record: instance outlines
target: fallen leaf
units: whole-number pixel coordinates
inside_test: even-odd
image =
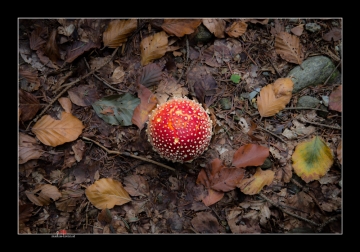
[[[75,210],[77,206],[77,202],[80,200],[82,195],[84,194],[84,190],[80,189],[74,190],[76,189],[66,189],[61,192],[62,196],[55,202],[56,208],[61,211],[67,212],[71,212]]]
[[[149,118],[149,113],[155,108],[157,103],[157,99],[155,95],[147,88],[140,84],[138,86],[138,96],[140,99],[140,103],[135,109],[131,120],[133,124],[137,125],[141,132],[142,128],[143,130],[144,125]]]
[[[127,191],[125,190],[120,182],[111,178],[103,178],[96,181],[91,185],[85,189],[85,194],[88,199],[96,208],[101,209],[107,208],[110,209],[117,205],[121,205],[125,204],[131,200],[131,199]]]
[[[132,119],[135,108],[140,104],[140,100],[129,93],[125,93],[124,95],[112,95],[104,97],[92,104],[92,108],[93,107],[97,115],[101,118],[106,122],[112,125],[117,125],[128,126],[132,124]]]
[[[41,185],[32,191],[30,191],[26,190],[25,193],[29,200],[35,204],[35,205],[40,206],[48,205],[53,201],[55,201],[59,199],[62,195],[58,190],[58,188],[52,185],[46,184],[42,185]]]
[[[304,24],[301,24],[291,29],[291,31],[294,35],[299,36],[301,36],[303,32],[304,27],[303,29]]]
[[[82,132],[84,126],[81,121],[70,113],[62,112],[61,115],[61,119],[57,120],[53,119],[50,115],[46,115],[36,122],[32,129],[32,131],[43,144],[55,147],[64,143],[73,141],[77,139]]]
[[[80,106],[84,107],[89,106],[99,99],[99,96],[97,90],[94,85],[79,85],[79,86],[72,88],[68,91],[69,97],[72,103],[77,104],[75,105]]]
[[[242,35],[246,32],[247,28],[247,24],[245,22],[241,21],[234,21],[230,26],[226,28],[225,32],[231,37],[237,38],[238,37]]]
[[[35,96],[21,89],[19,89],[19,102],[20,116],[20,120],[24,122],[32,119],[37,113],[40,108],[40,103],[36,98]]]
[[[98,221],[105,224],[105,225],[111,223],[111,222],[113,219],[112,215],[109,209],[107,208],[102,209],[101,211],[98,215]]]
[[[196,215],[191,221],[191,223],[195,230],[199,233],[221,233],[225,232],[224,228],[220,225],[216,217],[212,214],[208,212],[198,212],[200,213],[196,213]]]
[[[21,204],[23,205],[19,205],[19,220],[18,218],[19,224],[23,223],[28,222],[32,214],[33,209],[32,204]]]
[[[158,84],[162,78],[162,70],[158,65],[154,63],[150,63],[144,67],[143,68],[142,72],[138,79],[138,83],[146,87],[149,87]]]
[[[329,32],[328,32],[323,35],[323,39],[330,42],[331,40],[336,41],[340,40],[342,37],[341,33],[341,29],[337,27],[332,28]]]
[[[140,42],[141,58],[141,65],[146,65],[152,61],[153,60],[160,58],[165,55],[167,51],[168,43],[168,35],[163,31],[156,33],[145,38]]]
[[[215,174],[211,181],[211,188],[217,191],[223,192],[227,192],[232,190],[235,189],[242,179],[243,179],[245,171],[241,168],[226,168],[228,167],[224,168],[219,172]]]
[[[289,164],[286,165],[277,169],[277,170],[275,174],[275,178],[279,181],[283,181],[285,183],[289,183],[292,177],[292,166]]]
[[[37,143],[36,139],[28,135],[21,132],[19,134],[19,164],[23,164],[30,160],[34,159],[38,159],[44,152],[42,146]]]
[[[226,24],[226,22],[222,19],[212,19],[204,18],[206,19],[202,19],[202,22],[205,27],[218,38],[225,38],[224,32]]]
[[[85,52],[90,50],[91,49],[96,48],[100,48],[100,43],[96,43],[92,41],[86,42],[78,40],[77,40],[73,42],[72,43],[67,49],[66,52],[65,62],[70,63],[71,63],[81,55]]]
[[[205,49],[201,55],[200,59],[206,63],[204,64],[206,64],[211,67],[221,67],[221,62],[220,64],[214,56],[215,50],[215,49],[214,45],[211,45]]]
[[[85,152],[85,143],[80,139],[76,141],[76,144],[72,145],[72,150],[74,151],[74,155],[77,162],[80,162],[82,160],[84,152]]]
[[[44,45],[46,42],[47,41],[43,38],[48,35],[48,27],[44,27],[36,26],[34,31],[32,31],[29,39],[30,43],[30,48],[33,50],[37,50],[44,46]]]
[[[333,155],[330,148],[326,144],[322,138],[318,136],[315,136],[311,139],[303,142],[297,145],[294,152],[292,156],[293,167],[296,174],[300,177],[307,183],[314,180],[318,180],[328,172],[333,163]]]
[[[60,54],[58,46],[56,41],[57,31],[56,29],[53,29],[46,44],[44,49],[44,53],[53,63],[57,64],[57,62],[60,58]]]
[[[240,147],[234,154],[232,164],[234,166],[237,168],[244,168],[248,166],[259,166],[263,164],[265,160],[269,155],[269,149],[266,147],[260,145],[254,144],[247,144],[245,145]]]
[[[144,177],[139,175],[130,175],[124,178],[124,189],[132,196],[149,196],[149,187],[148,183]]]
[[[66,97],[60,97],[58,100],[58,101],[62,107],[65,111],[65,112],[70,113],[71,113],[72,104],[70,99]]]
[[[137,26],[137,19],[131,19],[127,20],[112,20],[103,34],[103,38],[104,46],[106,46],[110,48],[116,48],[120,46],[127,41],[127,39],[131,34],[132,32],[136,30]]]
[[[329,109],[334,110],[340,112],[342,112],[342,85],[340,85],[332,91],[329,97]]]
[[[257,99],[257,104],[259,112],[262,117],[267,117],[272,116],[280,111],[285,108],[285,106],[289,103],[292,96],[293,84],[292,80],[289,78],[278,78],[273,84],[269,84],[261,89],[259,95]]]
[[[172,77],[166,76],[168,77],[166,77],[160,81],[160,83],[157,88],[156,91],[155,95],[158,101],[159,106],[160,105],[166,102],[170,96],[173,97],[183,97],[187,95],[188,93],[188,89],[184,87],[177,83],[177,81]]]
[[[28,65],[24,66],[26,65],[19,67],[19,75],[20,89],[18,90],[27,90],[25,91],[31,92],[35,90],[38,90],[40,86],[40,80],[37,73],[37,70]]]
[[[178,36],[176,37],[181,37],[187,34],[190,34],[194,32],[197,27],[201,24],[202,20],[200,19],[165,19],[162,25],[161,26],[162,29],[168,33],[168,34]]]
[[[299,37],[290,34],[286,32],[279,32],[275,37],[275,49],[276,53],[280,55],[281,58],[291,63],[300,64],[298,65],[302,64],[302,63],[304,56],[301,49],[301,46]]]
[[[238,185],[238,186],[243,193],[247,195],[252,195],[257,194],[262,190],[265,185],[270,185],[272,182],[274,178],[274,172],[270,170],[263,171],[260,167],[257,167],[255,174],[249,178],[243,179]]]

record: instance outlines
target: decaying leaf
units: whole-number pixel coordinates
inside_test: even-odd
[[[67,212],[71,212],[75,210],[77,202],[80,200],[82,195],[84,194],[84,190],[80,189],[75,190],[73,189],[66,189],[61,192],[62,196],[55,202],[56,208],[60,210],[61,211]]]
[[[135,109],[131,120],[133,124],[137,125],[140,130],[142,130],[144,126],[144,125],[149,118],[149,113],[155,108],[157,103],[157,99],[155,95],[147,88],[140,84],[138,86],[138,98],[139,96],[141,102],[140,103]]]
[[[45,115],[33,126],[32,131],[43,144],[55,147],[62,144],[76,140],[81,133],[84,128],[84,126],[81,121],[70,113],[62,112],[61,115],[61,119],[57,120],[53,119],[50,115]]]
[[[77,40],[73,42],[72,42],[71,46],[67,47],[65,62],[70,63],[71,63],[77,58],[85,52],[90,50],[91,49],[96,48],[100,48],[100,43],[96,43],[92,41],[85,42],[83,41]]]
[[[327,41],[331,41],[333,39],[335,41],[337,41],[341,39],[342,38],[341,33],[341,29],[337,27],[333,27],[335,28],[332,28],[329,32],[324,34],[323,37],[323,39]]]
[[[146,87],[149,87],[158,83],[162,78],[162,70],[158,65],[154,63],[150,63],[144,67],[142,72],[138,79],[138,83]]]
[[[241,21],[235,21],[227,28],[226,28],[225,32],[231,37],[237,38],[238,37],[242,35],[246,32],[247,28],[247,24],[245,22]]]
[[[233,158],[232,165],[238,168],[244,168],[248,166],[259,166],[263,164],[265,160],[269,155],[269,149],[266,147],[260,145],[254,144],[246,144],[248,145],[241,146],[234,154]]]
[[[130,175],[124,178],[124,189],[132,196],[148,196],[149,194],[149,187],[148,183],[144,177],[139,175]]]
[[[178,36],[176,37],[181,37],[187,34],[190,34],[194,32],[197,27],[201,24],[202,20],[200,19],[165,19],[162,25],[161,26],[162,29],[168,33],[168,34]]]
[[[46,42],[47,41],[43,38],[47,35],[48,31],[48,27],[44,27],[36,26],[35,30],[31,32],[30,39],[29,38],[30,44],[30,48],[33,50],[37,50],[44,46],[44,45]]]
[[[79,86],[72,88],[68,91],[69,97],[72,103],[77,104],[75,105],[80,106],[84,107],[89,106],[99,99],[99,96],[97,90],[94,85],[79,85]]]
[[[221,19],[213,19],[205,18],[207,19],[202,19],[202,22],[205,27],[218,38],[225,38],[224,32],[226,24],[225,20]]]
[[[275,49],[276,53],[280,55],[280,57],[289,62],[301,65],[304,57],[304,56],[301,49],[301,46],[299,37],[290,34],[286,32],[279,32],[275,37]]]
[[[70,113],[71,113],[72,104],[70,99],[66,97],[60,97],[58,100],[58,101],[62,107],[65,111],[65,112]]]
[[[278,78],[273,84],[269,84],[261,89],[259,95],[257,99],[257,104],[259,112],[262,117],[268,117],[274,115],[280,111],[285,108],[285,106],[289,103],[292,96],[293,84],[292,80],[289,78]]]
[[[257,194],[262,190],[265,185],[270,185],[272,182],[274,178],[274,172],[270,170],[267,170],[263,171],[259,166],[256,170],[255,174],[249,178],[243,179],[238,185],[238,186],[243,193],[248,195],[252,195]]]
[[[226,168],[220,169],[222,170],[215,174],[211,181],[211,188],[217,191],[223,192],[227,192],[232,190],[236,188],[237,184],[239,184],[242,179],[243,179],[245,171],[241,168],[230,168],[224,167]]]
[[[72,149],[74,152],[74,156],[77,162],[80,162],[82,160],[84,152],[85,152],[85,144],[80,138],[79,141],[78,139],[74,145],[72,145]]]
[[[132,200],[131,199],[127,191],[125,190],[120,182],[111,178],[103,178],[93,182],[95,183],[86,188],[85,192],[86,196],[89,200],[96,208],[101,209],[107,208],[110,209],[117,205],[122,205]]]
[[[329,97],[329,109],[334,110],[340,112],[342,112],[342,85],[340,85],[333,91],[332,92]]]
[[[299,36],[301,36],[302,33],[304,28],[303,29],[304,24],[301,24],[291,29],[291,31],[294,35]]]
[[[28,160],[37,159],[44,153],[42,146],[37,143],[36,139],[28,135],[21,132],[19,134],[19,164],[23,164],[27,162]]]
[[[170,96],[177,97],[183,97],[188,94],[188,89],[184,87],[183,87],[179,84],[177,82],[173,77],[168,76],[161,80],[159,85],[158,86],[155,94],[158,101],[159,106],[160,105],[167,101]]]
[[[92,108],[93,107],[97,115],[101,118],[106,122],[112,125],[117,125],[128,126],[132,124],[132,119],[134,111],[140,102],[140,100],[129,93],[122,95],[112,95],[104,97],[92,104]]]
[[[200,212],[196,214],[196,215],[191,221],[192,226],[193,226],[198,233],[219,233],[224,232],[224,228],[220,225],[217,219],[212,213],[208,212]]]
[[[40,103],[36,98],[35,96],[21,89],[19,89],[19,102],[20,116],[20,120],[24,122],[32,119],[37,113],[40,108]]]
[[[127,39],[131,34],[137,27],[137,19],[130,19],[128,20],[114,20],[110,22],[108,27],[104,33],[103,34],[103,38],[104,46],[106,46],[110,48],[116,48],[120,46],[127,41]]]
[[[322,138],[318,136],[315,136],[311,139],[303,142],[297,145],[293,154],[292,157],[293,164],[292,165],[296,174],[300,177],[307,183],[314,180],[318,180],[328,172],[333,163],[333,155],[331,150],[326,144]]]
[[[35,204],[36,205],[40,206],[49,205],[52,201],[56,201],[57,200],[62,196],[57,187],[47,184],[43,184],[38,187],[32,191],[25,191],[25,193],[29,200]]]
[[[166,54],[168,47],[168,35],[163,31],[160,32],[149,36],[143,39],[140,44],[141,56],[141,65],[146,65],[149,63],[153,60],[160,58]]]

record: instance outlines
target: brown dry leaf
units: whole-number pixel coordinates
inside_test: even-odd
[[[215,51],[215,47],[216,46],[212,45],[210,46],[204,50],[200,57],[202,61],[203,61],[208,65],[212,67],[220,67],[221,65],[214,56]]]
[[[291,29],[291,32],[297,36],[301,36],[303,32],[304,27],[303,29],[304,24],[301,24]]]
[[[53,119],[50,115],[46,115],[36,122],[32,129],[32,131],[43,144],[55,147],[64,143],[73,141],[77,139],[82,132],[84,126],[81,121],[70,113],[62,112],[60,121]]]
[[[19,135],[19,164],[23,164],[32,159],[38,159],[44,152],[42,146],[37,143],[36,139],[26,134],[20,132]]]
[[[278,168],[275,174],[275,178],[280,181],[287,183],[289,183],[292,177],[292,166],[290,164],[286,164],[285,166]]]
[[[244,168],[248,166],[259,166],[263,164],[265,160],[269,155],[269,149],[266,147],[260,145],[254,144],[246,144],[248,145],[241,146],[234,154],[233,158],[232,165],[238,168]]]
[[[286,32],[279,32],[275,37],[275,49],[276,53],[280,55],[281,58],[289,62],[301,65],[304,57],[304,56],[301,49],[300,39],[296,36],[290,34]]]
[[[117,84],[123,81],[125,77],[125,71],[123,70],[123,66],[119,66],[115,68],[109,82],[109,84]]]
[[[127,39],[131,34],[137,27],[137,19],[131,19],[127,20],[114,20],[110,22],[106,30],[103,34],[103,38],[104,46],[108,46],[110,48],[116,48],[120,46],[127,41]]]
[[[247,23],[246,23],[242,21],[234,21],[230,26],[226,28],[225,32],[231,37],[237,38],[238,37],[242,35],[246,32],[247,28]]]
[[[165,19],[162,25],[161,26],[162,29],[168,33],[168,34],[178,36],[176,37],[181,37],[185,35],[186,34],[190,34],[194,32],[197,27],[201,24],[202,20],[200,19]]]
[[[32,214],[33,209],[32,204],[22,204],[20,205],[19,206],[19,224],[22,223],[24,223],[28,221]]]
[[[132,196],[149,196],[149,187],[148,183],[144,177],[139,175],[130,175],[124,178],[124,189]]]
[[[53,29],[51,33],[47,42],[44,49],[44,53],[53,63],[57,64],[57,62],[60,58],[60,55],[58,46],[56,40],[57,33],[57,29]]]
[[[70,113],[71,113],[72,105],[71,100],[69,98],[65,97],[60,97],[58,100],[58,101],[62,107],[65,111],[65,112]]]
[[[338,160],[339,160],[341,165],[342,165],[342,142],[340,142],[337,147],[336,151]]]
[[[278,78],[273,84],[269,84],[262,88],[257,99],[257,104],[259,112],[262,117],[268,117],[274,115],[280,111],[285,108],[285,106],[289,103],[292,96],[293,84],[292,80],[289,78]]]
[[[323,35],[323,39],[330,42],[333,38],[334,41],[337,41],[341,39],[342,38],[341,33],[341,29],[337,27],[332,28],[328,33],[327,33]]]
[[[232,190],[236,188],[237,184],[239,184],[242,179],[243,179],[245,171],[241,168],[228,168],[226,167],[219,172],[215,174],[213,178],[211,180],[211,188],[217,191],[223,192],[227,192]]]
[[[109,209],[107,208],[102,209],[101,211],[98,215],[98,221],[104,224],[110,224],[113,219],[112,215]]]
[[[46,40],[44,39],[48,32],[48,27],[44,27],[36,26],[35,30],[31,32],[30,39],[29,37],[30,43],[30,48],[33,50],[37,50],[41,48],[46,42]]]
[[[205,27],[218,38],[225,38],[224,32],[226,24],[226,22],[222,19],[211,19],[205,18],[207,19],[202,19],[202,22]]]
[[[20,66],[19,69],[19,76],[20,88],[25,90],[29,92],[31,92],[35,90],[38,90],[40,86],[40,80],[37,73],[37,70],[33,68],[30,66]]]
[[[200,212],[196,214],[196,215],[191,221],[191,223],[195,230],[199,233],[221,233],[225,232],[224,228],[220,225],[217,219],[212,213],[208,212]]]
[[[113,208],[116,205],[122,205],[132,200],[131,199],[127,191],[125,190],[120,182],[111,178],[103,178],[96,181],[90,186],[86,188],[85,193],[90,202],[97,208],[100,209],[108,208],[109,209]]]
[[[77,201],[81,199],[81,197],[84,193],[84,190],[80,189],[66,189],[61,192],[62,196],[55,202],[56,208],[61,211],[67,212],[71,212],[75,210],[76,209]]]
[[[272,182],[274,178],[274,172],[270,170],[263,171],[260,167],[258,167],[255,173],[252,177],[244,179],[238,184],[238,186],[243,193],[247,195],[251,195],[258,194],[262,189],[265,185],[270,185]]]
[[[259,225],[259,216],[258,211],[254,210],[251,210],[245,214],[244,212],[246,212],[240,207],[235,207],[229,211],[228,212],[226,217],[227,221],[232,233],[261,233],[261,229]]]
[[[329,109],[334,110],[340,112],[342,112],[342,85],[339,85],[336,89],[332,91],[329,97]]]
[[[158,82],[162,79],[162,69],[158,65],[154,63],[150,63],[144,67],[143,68],[141,75],[138,78],[138,83],[146,87],[149,87],[159,83]]]
[[[100,43],[96,43],[92,41],[86,42],[78,40],[76,40],[68,47],[66,53],[65,62],[70,63],[71,63],[77,58],[85,52],[90,50],[91,49],[96,48],[100,48]]]
[[[32,191],[27,191],[26,189],[25,193],[29,200],[35,204],[36,205],[41,206],[48,205],[53,201],[55,201],[59,199],[62,195],[58,190],[58,188],[52,185],[46,184],[42,185],[41,185]]]
[[[141,56],[141,63],[143,66],[148,64],[149,63],[153,60],[158,59],[165,55],[167,51],[168,43],[168,35],[163,31],[156,33],[147,37],[142,40],[140,44]]]
[[[157,88],[155,95],[158,101],[159,106],[160,105],[164,103],[168,100],[169,96],[176,97],[183,97],[187,95],[188,93],[188,89],[184,87],[183,87],[179,84],[177,82],[173,77],[166,77],[160,81],[160,83]]]
[[[144,125],[149,118],[149,113],[155,108],[157,103],[157,99],[155,95],[147,88],[140,84],[139,83],[138,98],[139,96],[141,102],[140,103],[135,109],[133,113],[132,120],[131,120],[133,124],[137,125],[141,132],[142,128],[143,130]]]
[[[68,91],[69,96],[71,101],[78,106],[80,106],[84,107],[89,106],[99,99],[99,95],[94,85],[79,85],[79,86],[72,88]]]
[[[78,139],[75,145],[72,145],[72,150],[74,151],[74,155],[77,162],[80,162],[82,160],[84,152],[85,152],[85,143],[80,139],[79,141]]]
[[[21,89],[19,89],[19,102],[20,116],[20,120],[24,122],[32,119],[36,114],[40,108],[40,103],[36,98],[35,96]]]

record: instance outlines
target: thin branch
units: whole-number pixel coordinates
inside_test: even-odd
[[[121,90],[113,87],[103,79],[94,73],[93,74],[94,78],[95,77],[102,82],[111,89],[119,92],[126,92],[123,90]],[[85,63],[89,70],[91,69],[86,59],[84,58]]]
[[[340,60],[339,62],[335,68],[333,70],[327,79],[324,83],[325,86],[329,80],[330,79],[332,75],[339,66],[341,62]]]
[[[128,156],[134,158],[151,163],[152,163],[156,165],[160,166],[173,171],[175,172],[177,171],[173,168],[155,161],[145,158],[131,154],[127,152],[122,152],[110,150],[103,146],[99,143],[93,140],[86,137],[81,137],[85,140],[90,141],[94,143],[104,150],[110,154],[115,154],[119,155]]]
[[[338,130],[341,130],[341,128],[339,127],[327,125],[313,122],[307,121],[307,120],[303,118],[300,120],[306,123],[313,124],[319,126],[326,127]]]
[[[278,138],[283,142],[286,144],[288,143],[279,136],[273,133],[272,132],[265,129],[259,126],[256,127],[272,135],[277,138]]]
[[[118,49],[117,47],[112,54],[111,57],[111,58],[98,68],[96,69],[94,69],[88,73],[74,81],[70,83],[66,84],[66,86],[56,97],[51,100],[49,104],[45,107],[37,117],[30,122],[26,129],[26,132],[30,126],[33,123],[31,122],[36,122],[50,107],[54,102],[58,100],[61,96],[62,95],[74,85],[80,81],[86,78],[92,74],[97,70],[101,68],[110,62],[116,53]]]
[[[324,112],[328,112],[328,111],[316,108],[306,107],[285,107],[284,110],[315,110]]]
[[[316,223],[313,221],[309,220],[305,218],[290,212],[284,209],[283,206],[276,203],[271,200],[264,195],[265,194],[259,193],[259,196],[270,203],[271,204],[280,209],[285,213],[299,219],[307,222],[318,227],[322,225]]]

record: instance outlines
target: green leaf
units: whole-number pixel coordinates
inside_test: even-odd
[[[92,104],[92,108],[93,107],[97,115],[101,118],[106,122],[112,125],[117,125],[128,126],[133,124],[131,120],[135,109],[140,102],[140,99],[127,93],[123,95],[112,95],[105,97],[99,100]]]
[[[333,163],[333,155],[330,148],[326,144],[322,138],[318,136],[314,136],[311,140],[305,141],[297,145],[293,154],[292,157],[293,164],[292,165],[296,174],[300,177],[307,183],[314,180],[318,180],[328,172]]]
[[[240,75],[236,74],[232,74],[230,78],[230,80],[237,84],[239,83],[241,78]]]

